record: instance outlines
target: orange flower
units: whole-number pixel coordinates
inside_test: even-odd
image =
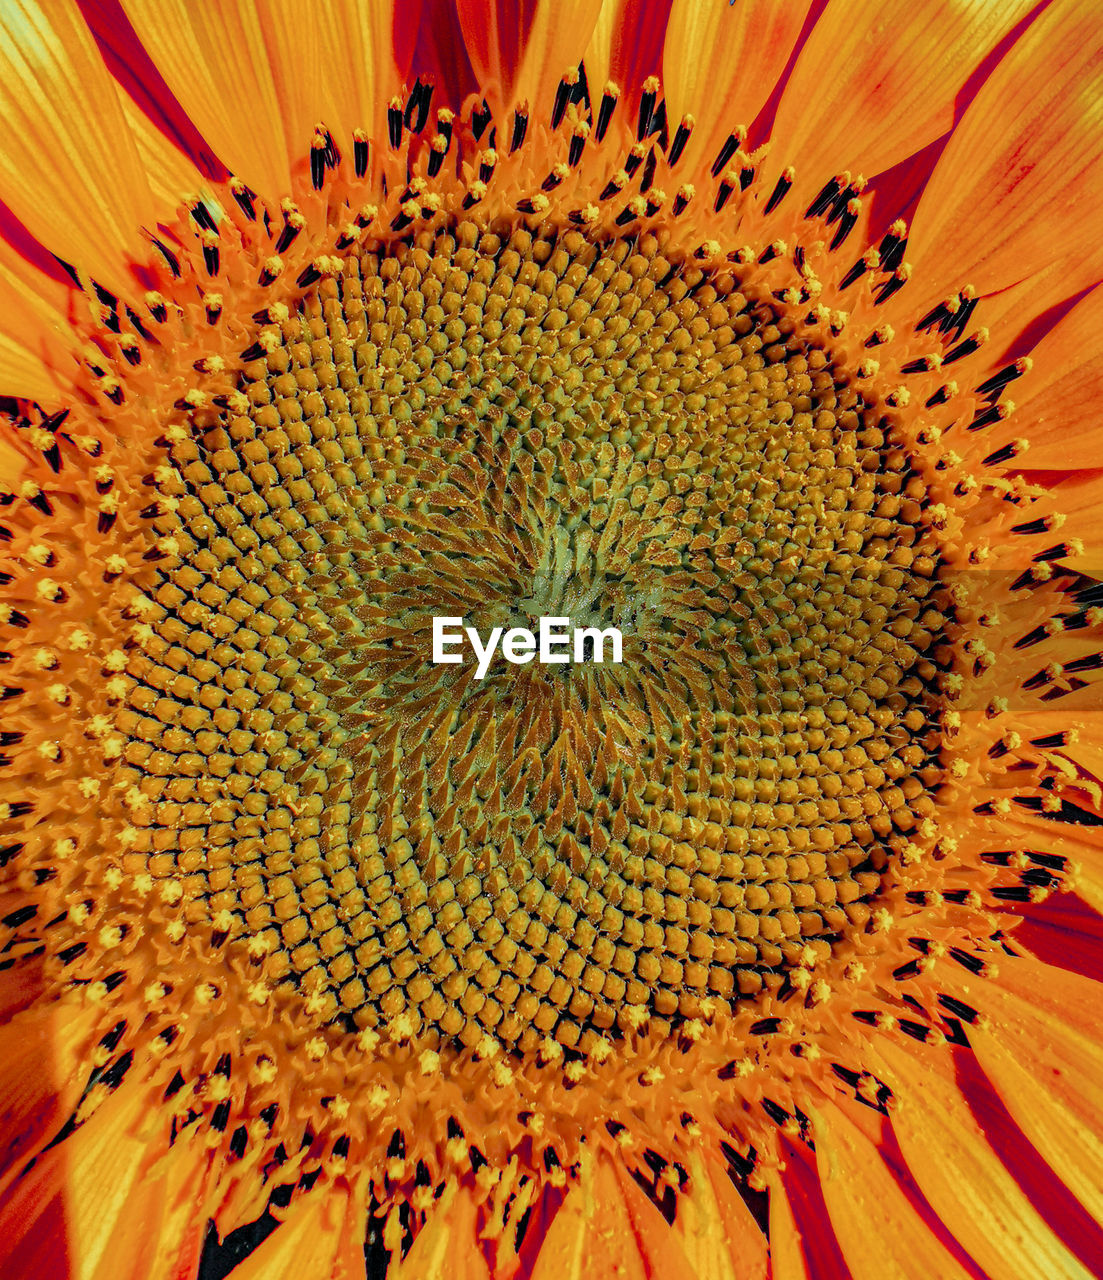
[[[186,0],[14,0],[0,6],[0,356],[4,506],[0,1268],[6,1277],[161,1277],[232,1276],[405,1277],[1088,1277],[1103,1259],[1098,1025],[1103,759],[1099,744],[1101,474],[1091,467],[1101,360],[1102,21],[1093,1],[573,0],[186,4]],[[428,637],[441,615],[504,631],[545,615],[624,635],[623,662],[434,664]]]

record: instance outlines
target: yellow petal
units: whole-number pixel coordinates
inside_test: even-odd
[[[394,1270],[394,1280],[489,1280],[490,1272],[480,1247],[477,1231],[477,1206],[468,1189],[460,1189],[453,1182],[445,1190],[429,1212],[426,1222],[416,1237],[408,1253]]]
[[[1007,1110],[1037,1150],[1098,1223],[1103,1223],[1103,1184],[1098,1177],[1103,1161],[1103,1058],[1091,1025],[1070,1026],[1069,1013],[1079,1004],[1098,1010],[1103,986],[1084,977],[1031,960],[1001,962],[994,978],[975,977],[962,970],[947,973],[954,994],[989,1018],[970,1026],[967,1033],[982,1069],[996,1087]],[[1064,1009],[1061,994],[1068,995],[1069,1009]],[[1050,1009],[1035,997],[1041,992]]]
[[[652,76],[662,77],[667,23],[671,0],[604,0],[584,55],[588,87],[593,108],[597,113],[607,82],[612,81],[620,91],[619,105],[613,128],[619,122],[626,138],[636,139],[637,106],[644,81]]]
[[[780,1174],[772,1173],[767,1176],[769,1195],[769,1226],[771,1269],[771,1280],[811,1280],[800,1243],[801,1235],[796,1222],[794,1211]]]
[[[14,1017],[0,1028],[0,1174],[15,1166],[13,1172],[66,1121],[78,1101],[86,1082],[87,1070],[80,1057],[87,1037],[92,1034],[96,1012],[69,1003],[57,1002],[38,1006]]]
[[[110,1280],[150,1274],[142,1265],[149,1253],[148,1219],[142,1212],[133,1212],[150,1158],[146,1139],[137,1136],[157,1101],[148,1088],[125,1079],[86,1122],[63,1141],[40,1155],[28,1172],[9,1189],[0,1208],[0,1274],[19,1277],[64,1275],[69,1280]]]
[[[133,285],[127,257],[145,258],[149,252],[138,231],[142,225],[154,226],[155,205],[113,83],[73,0],[18,0],[0,7],[0,114],[6,123],[0,150],[0,197],[26,227],[54,253],[114,291],[124,293]]]
[[[661,1276],[665,1280],[697,1280],[688,1260],[661,1215],[626,1172],[616,1166],[607,1154],[584,1154],[581,1175],[551,1223],[533,1269],[531,1280],[588,1280],[600,1276],[616,1276],[620,1280],[648,1280]]]
[[[205,184],[205,180],[187,155],[170,141],[149,119],[136,103],[123,91],[119,92],[125,118],[135,142],[141,163],[152,193],[159,203],[161,220],[169,221],[180,204],[199,195]]]
[[[718,1153],[695,1151],[685,1159],[690,1181],[688,1189],[678,1196],[673,1229],[694,1272],[711,1280],[766,1280],[768,1259],[765,1237],[736,1190]]]
[[[234,1280],[303,1280],[304,1259],[309,1259],[309,1275],[320,1280],[330,1277],[345,1218],[348,1198],[340,1189],[323,1184],[315,1190],[302,1196],[291,1204],[279,1226],[234,1269]]]
[[[66,318],[74,306],[84,306],[83,294],[45,274],[4,241],[0,240],[0,394],[30,399],[52,409],[71,390],[69,376],[76,368],[73,352],[78,340]]]

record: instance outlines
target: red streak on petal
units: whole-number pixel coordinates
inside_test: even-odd
[[[135,33],[118,0],[78,0],[78,4],[109,71],[164,136],[190,158],[202,174],[213,181],[226,180],[228,172],[169,89]]]

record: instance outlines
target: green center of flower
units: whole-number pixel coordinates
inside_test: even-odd
[[[668,256],[654,234],[596,244],[579,235],[490,234],[465,223],[352,257],[273,332],[245,374],[237,408],[194,437],[173,442],[157,486],[175,512],[174,553],[155,593],[161,651],[130,700],[126,760],[141,793],[152,871],[182,879],[191,921],[268,947],[276,976],[307,991],[321,1017],[354,1027],[402,1018],[411,1033],[474,1045],[488,1033],[525,1052],[547,1037],[585,1050],[598,1035],[695,1017],[707,996],[735,1003],[813,969],[848,930],[865,925],[887,861],[930,808],[937,744],[925,653],[939,629],[937,555],[921,521],[925,490],[889,427],[836,366],[745,280]],[[480,679],[470,649],[453,665],[432,661],[433,618],[459,617],[479,631],[530,625],[548,614],[623,634],[623,660],[550,665],[492,660]]]

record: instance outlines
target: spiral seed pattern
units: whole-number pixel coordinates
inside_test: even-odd
[[[737,270],[714,272],[673,257],[654,234],[597,243],[572,230],[555,237],[458,224],[341,258],[297,309],[272,308],[239,388],[216,421],[168,433],[166,462],[155,472],[158,584],[145,601],[146,648],[120,718],[133,824],[126,838],[154,875],[180,885],[189,924],[268,953],[268,973],[300,987],[319,1019],[361,1028],[400,1020],[411,1035],[475,1045],[488,1036],[526,1053],[548,1040],[585,1051],[598,1036],[695,1017],[707,996],[735,1003],[809,974],[841,935],[868,921],[884,867],[927,813],[938,772],[929,651],[944,622],[937,554],[923,524],[924,486],[877,408]],[[624,632],[624,662],[563,666],[495,664],[479,682],[473,659],[455,667],[430,662],[432,618],[457,614],[482,633],[552,615]]]

